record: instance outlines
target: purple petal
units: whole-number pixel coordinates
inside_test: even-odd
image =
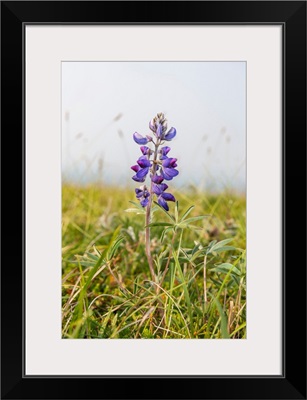
[[[144,182],[145,180],[145,178],[140,178],[136,175],[135,174],[132,178],[134,181],[139,182]]]
[[[171,149],[170,147],[166,146],[165,146],[161,148],[161,152],[162,156],[166,156]]]
[[[161,138],[163,131],[163,126],[160,124],[158,124],[156,131],[156,136],[159,138]]]
[[[163,167],[169,167],[171,162],[171,158],[169,158],[165,156],[163,156],[162,158],[161,156],[162,162]]]
[[[140,133],[135,132],[133,135],[133,138],[136,143],[140,145],[144,145],[148,143],[148,139],[139,134]]]
[[[132,179],[138,182],[144,182],[147,174],[149,170],[149,168],[141,168],[137,173],[136,175],[132,177]]]
[[[175,202],[176,201],[174,196],[170,193],[162,193],[161,196],[167,201],[171,201]]]
[[[159,196],[158,200],[158,204],[163,207],[167,212],[169,209],[167,202],[160,196]]]
[[[161,185],[155,184],[153,184],[152,187],[154,193],[158,196],[162,193]]]
[[[138,172],[140,168],[140,166],[139,165],[135,165],[131,167],[132,170],[136,172]]]
[[[172,168],[177,166],[176,161],[178,160],[175,158],[161,157],[162,161],[163,168],[164,167],[170,167]]]
[[[141,192],[142,193],[138,193],[137,192],[136,197],[139,199],[143,197],[143,193]]]
[[[154,133],[156,131],[156,127],[154,121],[154,119],[152,119],[149,123],[149,127]]]
[[[148,202],[149,202],[149,198],[147,197],[148,198],[144,198],[144,199],[140,201],[140,203],[143,207],[147,206]]]
[[[153,190],[155,194],[159,195],[163,193],[168,187],[169,186],[163,183],[161,184],[153,184]]]
[[[172,158],[170,162],[170,166],[174,168],[177,167],[177,162],[176,164],[177,159],[176,158]]]
[[[142,155],[146,155],[150,153],[150,148],[146,146],[141,146],[140,148],[142,153],[144,154]]]
[[[146,156],[143,156],[141,157],[137,160],[137,162],[141,168],[151,167],[151,163]]]
[[[142,168],[137,172],[136,176],[138,176],[140,178],[146,177],[147,174],[149,170],[149,168],[147,167],[143,168]]]
[[[179,173],[179,171],[172,168],[164,168],[161,172],[161,173],[163,176],[165,180],[172,180],[173,178],[174,177],[178,175]]]
[[[162,191],[165,191],[168,187],[168,185],[164,183],[163,183],[159,185]]]
[[[163,177],[159,175],[156,175],[151,177],[152,182],[159,184],[163,181]]]
[[[164,140],[169,141],[173,139],[176,135],[176,129],[172,127],[166,134],[164,137]]]

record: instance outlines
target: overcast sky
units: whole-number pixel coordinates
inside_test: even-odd
[[[171,182],[178,187],[194,184],[204,188],[221,189],[228,186],[245,191],[246,135],[246,66],[244,62],[62,62],[62,169],[64,178],[81,183],[99,179],[103,182],[122,185],[135,184],[131,179],[133,172],[130,168],[141,154],[138,146],[131,137],[135,131],[144,135],[150,133],[147,122],[159,112],[164,112],[168,120],[168,125],[176,128],[177,136],[170,144],[171,150],[169,156],[178,158],[179,176]]]

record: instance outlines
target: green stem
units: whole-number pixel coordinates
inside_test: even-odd
[[[165,278],[168,271],[169,264],[170,262],[173,249],[175,237],[176,237],[176,231],[173,235],[169,251],[169,253],[166,265],[160,282],[159,285],[157,293],[158,295],[160,292],[160,288],[161,288]]]
[[[203,278],[204,296],[204,307],[206,307],[207,303],[207,271],[207,254],[205,254],[204,259],[203,265],[204,263],[203,270]]]
[[[157,283],[156,282],[156,277],[154,269],[153,261],[151,253],[150,244],[150,229],[149,225],[151,221],[151,210],[152,202],[153,184],[151,180],[150,192],[149,190],[150,195],[149,202],[146,209],[145,224],[146,225],[145,232],[145,250],[148,262],[151,275],[153,282]],[[158,139],[156,144],[155,142],[155,147],[153,163],[152,172],[152,176],[156,176],[156,162],[158,153],[158,149],[160,142]]]

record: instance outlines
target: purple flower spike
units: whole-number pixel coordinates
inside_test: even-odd
[[[133,138],[136,143],[140,145],[144,145],[148,143],[148,141],[149,141],[147,137],[143,137],[143,136],[136,132],[133,134]]]
[[[170,193],[165,193],[165,191],[168,187],[168,185],[161,183],[163,184],[154,184],[153,187],[153,191],[157,196],[158,200],[158,204],[162,207],[167,211],[169,210],[169,208],[167,202],[167,201],[171,201],[175,202],[175,197]]]
[[[176,129],[172,126],[168,131],[167,122],[164,113],[158,113],[149,123],[149,127],[152,132],[148,135],[143,136],[136,132],[133,134],[133,138],[136,143],[140,145],[142,156],[137,160],[137,164],[131,167],[135,174],[132,179],[138,182],[144,182],[150,173],[151,185],[149,189],[144,185],[135,190],[136,196],[142,206],[149,208],[149,213],[146,213],[146,220],[150,221],[150,212],[152,201],[152,197],[155,193],[159,205],[168,211],[169,207],[167,202],[171,201],[175,202],[175,197],[170,193],[164,192],[168,188],[167,184],[162,182],[165,180],[169,181],[179,174],[177,168],[177,158],[171,158],[167,156],[171,149],[169,146],[163,146],[164,141],[171,141],[176,135]],[[147,143],[151,143],[151,147],[146,147]]]
[[[166,134],[163,139],[167,141],[169,141],[173,139],[176,135],[176,129],[172,127]]]
[[[136,197],[140,200],[140,204],[144,207],[147,206],[148,202],[149,202],[150,194],[145,184],[139,188],[137,188],[135,189]]]

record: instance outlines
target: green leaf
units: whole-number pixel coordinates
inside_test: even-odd
[[[98,256],[88,252],[85,252],[86,255],[90,258],[96,262],[97,261],[99,257]]]
[[[71,263],[75,264],[79,264],[84,267],[92,267],[96,264],[95,263],[94,261],[84,261],[80,260],[82,261],[72,261]]]
[[[187,219],[183,222],[182,222],[178,225],[179,227],[186,226],[192,222],[200,220],[205,218],[209,216],[210,215],[201,215],[203,216],[198,216],[189,218]]]
[[[172,219],[170,220],[174,223],[176,222],[173,216],[172,216],[162,207],[155,201],[154,200],[154,204],[156,204],[159,208],[161,210],[167,215],[169,219]]]
[[[167,228],[165,228],[162,232],[160,240],[162,243],[167,232],[171,230],[173,228],[169,227]]]
[[[218,249],[222,247],[226,244],[232,241],[233,240],[231,237],[230,239],[226,239],[218,242],[216,243],[212,246],[210,248],[209,252],[213,252],[214,250],[216,253],[217,249]]]
[[[239,277],[241,274],[241,272],[233,265],[229,263],[223,263],[215,267],[210,269],[212,271],[225,273],[229,273],[228,272],[237,274]]]
[[[142,210],[144,209],[140,203],[132,201],[128,201],[136,207]]]
[[[193,205],[191,206],[186,210],[181,219],[181,222],[185,220],[184,219],[188,216],[188,214],[196,207]]]
[[[226,251],[236,250],[236,247],[232,246],[223,246],[219,248],[214,250],[215,253],[218,253]]]
[[[153,222],[155,223],[151,223],[145,226],[145,228],[149,227],[164,226],[169,227],[173,227],[174,225],[169,223],[161,222]]]
[[[234,336],[235,334],[244,328],[245,328],[246,324],[246,322],[245,322],[242,324],[230,334],[230,337]]]
[[[197,243],[192,250],[191,253],[193,255],[199,250],[200,250],[201,245],[202,247],[201,243]]]
[[[224,339],[228,339],[230,338],[229,335],[227,328],[227,319],[222,307],[220,303],[216,297],[210,296],[214,298],[213,299],[214,303],[217,308],[221,318],[221,330],[222,338]],[[211,294],[209,293],[208,293],[209,295]]]
[[[178,222],[178,217],[179,205],[178,201],[176,201],[175,210],[175,220],[177,224]]]
[[[183,226],[186,227],[191,230],[199,230],[197,231],[203,230],[203,227],[201,227],[193,225],[189,225],[187,226]]]
[[[192,307],[188,289],[187,284],[187,283],[183,274],[180,263],[179,262],[178,256],[176,251],[174,249],[173,254],[173,256],[175,263],[176,268],[178,272],[178,274],[177,279],[181,281],[183,284],[183,288],[185,301],[187,306],[189,317],[189,322],[192,326]]]
[[[111,260],[113,257],[116,251],[121,243],[124,239],[125,238],[121,236],[119,237],[118,237],[112,245],[107,254],[107,260]]]

